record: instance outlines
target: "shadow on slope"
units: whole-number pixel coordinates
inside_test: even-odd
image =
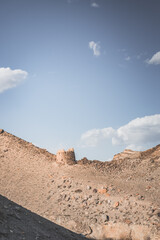
[[[76,240],[88,239],[84,237],[66,229],[30,211],[0,195],[0,239],[3,240],[49,240],[47,239],[54,240],[73,240],[78,239]]]

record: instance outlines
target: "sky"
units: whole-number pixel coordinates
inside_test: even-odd
[[[0,0],[0,7],[0,128],[49,151],[55,153],[60,149],[74,148],[77,160],[86,157],[91,160],[100,160],[104,161],[112,159],[115,154],[127,148],[134,150],[145,150],[160,143],[160,33],[159,29],[160,19],[160,0],[154,0],[46,0]]]

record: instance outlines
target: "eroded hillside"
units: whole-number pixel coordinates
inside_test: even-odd
[[[98,239],[112,239],[153,240],[160,239],[159,235],[160,229],[160,194],[159,190],[160,186],[160,145],[144,152],[135,152],[127,150],[120,154],[115,155],[114,159],[110,162],[90,161],[85,158],[72,165],[64,164],[59,164],[56,160],[56,156],[4,131],[0,135],[0,194],[43,217],[75,232],[80,233],[89,238]]]

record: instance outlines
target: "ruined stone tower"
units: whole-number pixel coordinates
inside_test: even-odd
[[[76,164],[74,149],[72,147],[70,150],[69,148],[66,152],[64,149],[58,151],[56,155],[56,159],[57,163],[66,164],[71,165]]]

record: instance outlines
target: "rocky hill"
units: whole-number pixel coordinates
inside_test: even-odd
[[[81,234],[91,239],[130,240],[160,240],[160,145],[143,152],[135,152],[130,150],[126,150],[122,153],[115,155],[112,161],[108,162],[92,161],[85,158],[76,162],[73,148],[68,151],[60,151],[60,156],[52,154],[8,133],[4,131],[0,131],[0,194],[4,196],[34,213],[78,234]],[[53,237],[48,239],[57,239]],[[28,237],[27,239],[34,239]]]

